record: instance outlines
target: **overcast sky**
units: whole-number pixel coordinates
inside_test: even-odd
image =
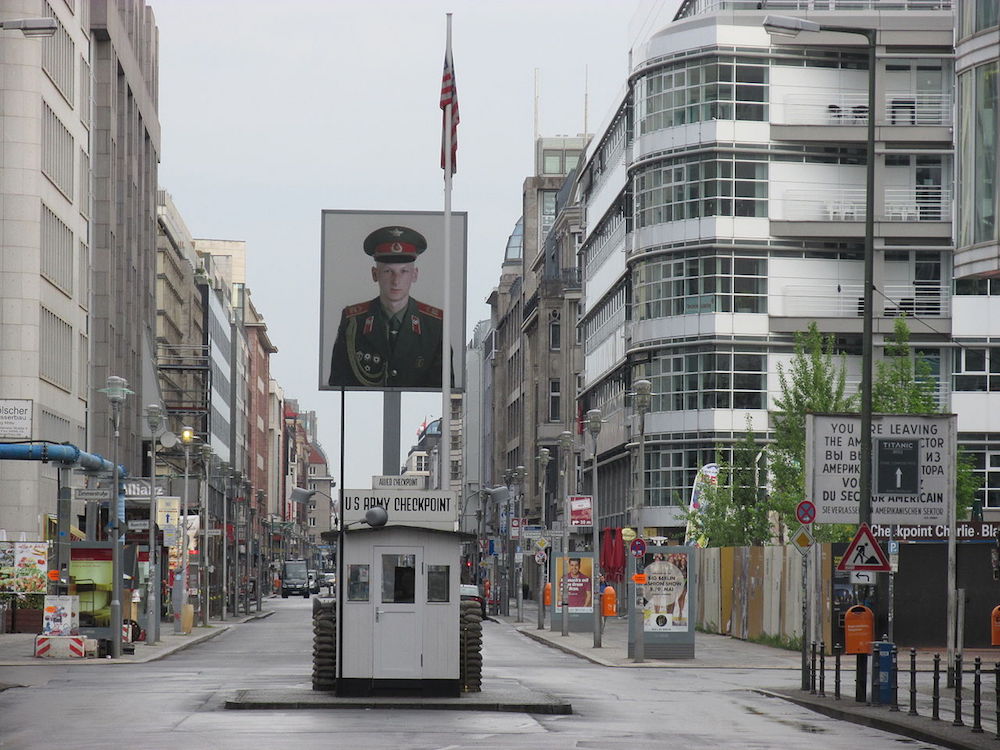
[[[323,209],[443,210],[443,181],[439,161],[441,114],[438,108],[447,14],[453,12],[453,47],[461,117],[452,209],[469,213],[468,338],[476,321],[490,317],[485,299],[497,282],[505,243],[521,211],[521,186],[533,170],[537,78],[538,136],[573,135],[598,129],[623,91],[628,68],[628,50],[656,24],[671,18],[678,0],[411,0],[392,2],[385,0],[150,0],[159,29],[160,59],[161,187],[169,192],[195,238],[246,240],[248,285],[278,353],[272,357],[272,375],[301,408],[318,412],[320,438],[339,486],[339,394],[318,391],[320,215]],[[368,488],[371,475],[381,473],[381,394],[346,394],[346,486]],[[406,394],[403,398],[401,447],[404,457],[422,420],[441,415],[441,396]]]

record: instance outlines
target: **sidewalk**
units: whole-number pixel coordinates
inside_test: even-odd
[[[227,620],[211,619],[207,627],[195,626],[189,634],[174,634],[172,622],[164,621],[161,625],[160,640],[154,644],[147,644],[143,641],[134,642],[134,654],[123,653],[120,658],[35,658],[34,653],[35,634],[0,634],[0,666],[95,665],[108,666],[155,661],[168,655],[213,638],[224,632],[232,625],[270,616],[274,612],[265,608],[261,611],[235,617],[227,616]],[[5,688],[0,679],[0,690]]]

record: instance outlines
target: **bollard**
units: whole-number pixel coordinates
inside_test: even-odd
[[[994,688],[996,700],[996,709],[995,707],[997,729],[995,738],[1000,740],[1000,662],[996,662],[994,668]]]
[[[867,654],[857,654],[856,658],[855,681],[855,702],[862,703],[866,701],[867,667]]]
[[[962,718],[962,655],[960,653],[955,655],[954,672],[954,718],[951,726],[964,726],[964,722]]]
[[[875,706],[880,705],[881,698],[880,693],[879,656],[878,646],[876,642],[872,647],[871,693],[868,705]]]
[[[893,644],[890,654],[890,671],[889,676],[891,692],[891,701],[890,712],[899,712],[898,697],[898,648]]]
[[[981,721],[981,657],[975,657],[974,664],[974,686],[973,709],[973,720],[972,733],[983,733],[983,729]]]
[[[818,693],[820,697],[825,697],[825,643],[821,640],[819,647],[819,684]]]
[[[834,648],[835,664],[835,673],[834,694],[835,700],[840,700],[841,696],[841,657],[842,647],[840,644],[836,644]]]
[[[913,716],[918,715],[916,708],[916,696],[917,692],[916,685],[916,652],[915,648],[910,648],[910,703],[908,715]]]
[[[810,645],[809,685],[810,685],[809,693],[815,696],[816,692],[816,653],[817,645],[815,641],[812,641]]]
[[[940,654],[936,653],[933,658],[932,696],[932,720],[940,720],[939,712],[940,704]]]

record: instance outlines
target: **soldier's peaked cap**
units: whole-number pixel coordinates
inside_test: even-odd
[[[376,261],[386,263],[402,263],[413,262],[427,247],[426,239],[422,234],[410,228],[401,226],[386,226],[369,233],[364,242],[364,251]]]

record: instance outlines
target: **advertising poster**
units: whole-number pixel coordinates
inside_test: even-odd
[[[44,607],[42,635],[55,636],[70,636],[79,634],[79,596],[63,596],[46,595],[44,602]]]
[[[112,552],[111,548],[82,548],[74,547],[71,551],[71,557],[69,571],[76,593],[79,598],[79,623],[81,627],[108,627],[110,622],[110,604],[112,593]]]
[[[592,557],[558,557],[556,561],[556,578],[558,582],[560,594],[562,593],[564,565],[567,571],[566,582],[566,600],[569,613],[591,613],[593,601],[593,572]],[[557,603],[557,609],[562,607],[562,596]]]
[[[646,555],[644,572],[648,579],[643,588],[644,602],[643,620],[645,632],[688,631],[688,555],[684,553],[667,553],[657,552]]]
[[[450,294],[445,294],[444,219],[443,212],[333,211],[322,211],[321,278],[321,305],[319,386],[321,390],[434,391],[442,388],[443,328],[446,314],[449,320],[453,391],[463,390],[465,326],[467,214],[452,212],[450,234]]]
[[[0,593],[45,593],[47,589],[47,570],[48,542],[0,542]]]
[[[569,496],[570,510],[570,525],[574,527],[583,526],[592,526],[592,496]]]

